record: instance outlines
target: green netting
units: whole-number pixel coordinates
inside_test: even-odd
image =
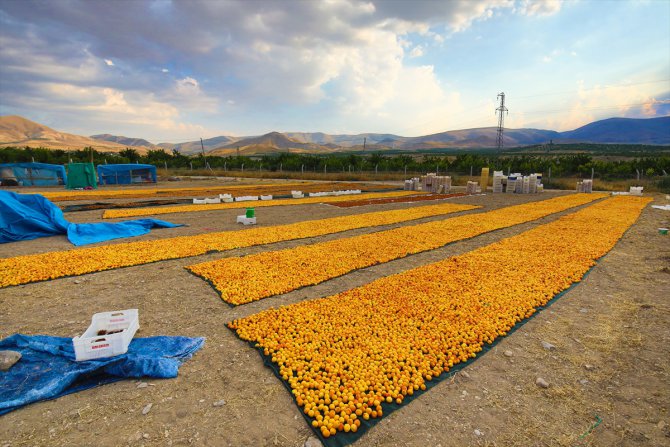
[[[91,187],[93,188],[97,188],[97,183],[96,172],[93,163],[69,163],[67,166],[67,188],[70,189]]]

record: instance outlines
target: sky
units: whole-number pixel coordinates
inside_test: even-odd
[[[598,119],[613,117],[645,118],[670,115],[670,0],[535,0],[299,0],[113,0],[0,0],[0,115],[19,115],[61,131],[84,135],[104,133],[145,138],[153,143],[190,141],[222,135],[237,136],[260,135],[271,131],[352,134],[368,132],[415,136],[460,129],[497,126],[498,93],[505,92],[505,127],[571,130]]]

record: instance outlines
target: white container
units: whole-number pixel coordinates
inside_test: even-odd
[[[221,199],[218,197],[214,198],[205,198],[205,203],[208,204],[219,204],[221,203]]]
[[[631,186],[629,190],[629,194],[631,195],[635,195],[640,196],[643,194],[643,187],[637,187]]]
[[[236,197],[235,200],[236,202],[247,201],[255,201],[259,200],[259,196],[238,196],[240,197]]]
[[[260,198],[260,200],[272,200],[273,198],[273,196],[271,195],[261,195]]]
[[[129,345],[139,327],[138,309],[128,309],[126,310],[98,313],[93,315],[91,324],[85,332],[79,337],[74,337],[73,342],[76,361],[83,361],[120,355],[126,353]]]
[[[232,202],[232,195],[230,194],[219,194],[219,198],[223,201],[227,201],[227,199],[231,199]]]
[[[256,223],[256,217],[251,218],[247,218],[246,215],[239,215],[241,216],[237,216],[237,223],[241,223],[244,225],[255,225]]]
[[[193,204],[204,204],[208,203],[205,201],[208,199],[198,199],[194,198],[193,200]]]

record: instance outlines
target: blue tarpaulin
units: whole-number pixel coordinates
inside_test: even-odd
[[[78,224],[69,222],[65,219],[61,210],[54,204],[44,197],[38,194],[31,195],[0,191],[0,243],[4,243],[62,234],[66,234],[71,243],[78,246],[120,238],[132,237],[146,234],[154,227],[170,228],[182,225],[155,219],[143,219],[113,223],[86,223]]]
[[[157,183],[156,166],[147,164],[111,164],[109,165],[97,165],[97,171],[100,184],[121,184],[144,183]]]
[[[32,336],[16,334],[0,341],[0,350],[18,351],[23,356],[9,371],[0,373],[0,415],[4,414],[31,403],[52,399],[68,394],[105,384],[129,378],[151,377],[156,378],[173,378],[177,376],[180,365],[189,358],[204,345],[205,338],[162,336],[132,339],[127,353],[119,356],[79,362],[75,361],[74,346],[71,338],[36,335]]]
[[[30,162],[23,163],[12,163],[0,164],[0,183],[9,185],[12,180],[16,186],[39,186],[64,185],[68,182],[64,166],[60,165]]]

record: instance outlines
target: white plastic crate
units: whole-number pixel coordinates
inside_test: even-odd
[[[256,223],[256,217],[249,218],[244,215],[239,215],[241,216],[237,216],[236,223],[241,223],[245,225],[255,225]]]
[[[100,358],[110,357],[126,353],[129,345],[139,327],[138,309],[129,309],[117,311],[98,313],[93,315],[91,324],[81,336],[72,338],[77,362]]]
[[[261,195],[260,198],[260,200],[272,200],[273,198],[273,196],[271,195]]]

